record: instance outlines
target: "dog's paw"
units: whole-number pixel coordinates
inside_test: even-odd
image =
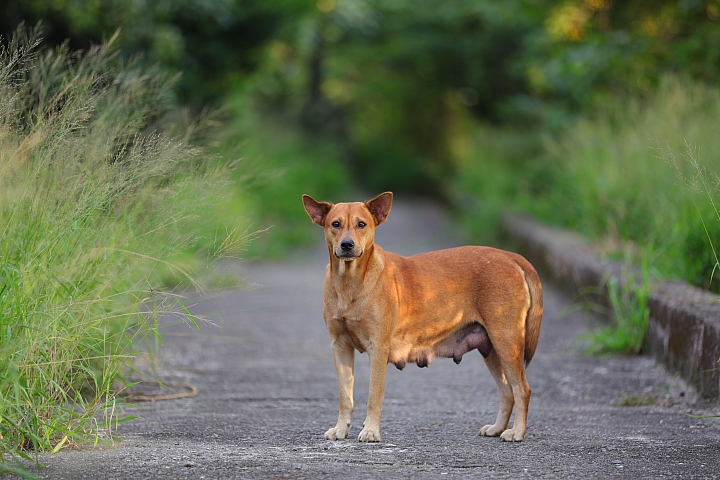
[[[381,437],[378,429],[364,428],[363,429],[358,436],[358,440],[362,442],[377,442],[381,441]]]
[[[503,432],[500,436],[501,440],[509,442],[518,442],[524,440],[524,433],[519,432],[514,429],[508,429]]]
[[[324,438],[328,440],[339,440],[347,438],[349,429],[340,427],[335,427],[330,429],[324,434]]]
[[[504,428],[496,425],[486,425],[480,429],[479,434],[481,436],[489,436],[494,437],[499,435],[503,432]]]

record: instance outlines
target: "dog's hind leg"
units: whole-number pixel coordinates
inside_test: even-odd
[[[504,431],[500,435],[501,439],[505,441],[522,441],[526,433],[526,423],[531,390],[526,378],[523,360],[522,342],[494,342],[495,351],[496,351],[505,376],[512,390],[515,408],[515,413],[513,427]]]
[[[509,384],[501,366],[497,353],[492,351],[484,360],[487,366],[496,383],[499,397],[499,410],[494,424],[485,426],[481,428],[479,434],[483,436],[497,436],[507,429],[514,403],[513,391]]]
[[[525,437],[527,425],[527,416],[531,391],[522,365],[513,364],[505,367],[506,376],[511,384],[516,407],[513,428],[504,431],[500,436],[503,441],[522,441]]]

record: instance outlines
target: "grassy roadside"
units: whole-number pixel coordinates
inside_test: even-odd
[[[0,389],[0,470],[24,475],[22,461],[32,461],[35,452],[52,451],[75,444],[109,441],[117,421],[115,406],[123,375],[133,368],[134,349],[147,338],[160,342],[158,319],[167,312],[182,312],[182,288],[202,288],[204,283],[225,286],[228,279],[213,277],[212,263],[221,257],[284,256],[287,250],[316,239],[300,203],[302,192],[333,199],[347,193],[349,178],[341,162],[339,145],[325,139],[308,140],[278,117],[261,116],[251,105],[252,92],[244,92],[229,100],[225,125],[210,117],[189,125],[172,101],[173,82],[160,73],[117,57],[111,41],[81,54],[62,49],[38,52],[36,38],[19,33],[12,41],[0,45],[0,95],[7,100],[0,104]],[[207,136],[207,126],[215,127],[215,134]]]
[[[715,88],[666,75],[657,91],[644,98],[605,98],[593,116],[583,116],[559,132],[498,130],[488,127],[473,130],[472,150],[462,159],[454,186],[461,194],[461,216],[473,241],[488,242],[495,230],[499,210],[509,208],[527,212],[544,221],[578,231],[596,243],[598,254],[647,266],[648,273],[661,278],[680,278],[716,292],[720,289],[715,248],[720,237],[720,225],[716,203],[720,162],[720,139],[715,128],[720,122],[720,92]],[[619,350],[637,350],[638,341],[633,340],[619,346]]]
[[[559,133],[504,131],[480,128],[473,132],[473,148],[460,165],[454,187],[470,200],[463,210],[470,236],[481,236],[479,218],[487,218],[490,225],[501,208],[514,208],[526,211],[547,222],[577,230],[596,242],[600,253],[621,258],[629,251],[633,260],[648,257],[657,273],[665,277],[683,278],[694,284],[718,291],[717,276],[710,282],[715,260],[709,239],[719,238],[720,230],[713,201],[717,185],[715,172],[720,171],[720,141],[715,128],[720,118],[720,92],[713,88],[681,81],[674,77],[666,77],[656,94],[644,99],[609,98],[595,115],[581,118]]]
[[[38,52],[36,39],[19,34],[0,48],[0,165],[0,393],[0,469],[23,474],[21,459],[31,460],[34,452],[54,450],[76,443],[108,440],[118,419],[115,414],[117,381],[132,363],[133,345],[145,337],[157,335],[157,319],[164,313],[178,308],[179,297],[160,290],[167,271],[191,279],[192,273],[174,261],[181,253],[207,245],[197,238],[198,224],[193,222],[227,185],[228,170],[216,161],[208,162],[206,153],[164,132],[173,129],[170,82],[159,73],[117,60],[110,43],[96,47],[81,55],[62,49]],[[242,242],[242,236],[231,230],[215,239],[211,257],[231,252]]]

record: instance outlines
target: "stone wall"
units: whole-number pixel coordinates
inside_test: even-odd
[[[666,281],[655,283],[649,303],[650,315],[644,349],[672,372],[677,372],[706,398],[720,399],[720,301],[714,302],[716,295],[683,282]],[[629,271],[621,262],[599,259],[587,241],[580,235],[544,225],[527,217],[515,214],[504,214],[501,223],[503,233],[515,248],[532,262],[544,278],[550,278],[581,301],[587,301],[602,305],[609,306],[607,284],[611,276],[617,279],[621,289],[627,281],[639,278],[636,272]]]

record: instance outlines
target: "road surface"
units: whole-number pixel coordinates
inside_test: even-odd
[[[720,420],[688,417],[687,412],[712,413],[715,406],[693,400],[695,395],[648,357],[585,357],[576,338],[588,331],[591,320],[582,312],[568,313],[573,303],[548,283],[544,284],[545,312],[539,346],[527,373],[532,390],[527,435],[522,443],[511,444],[478,435],[480,427],[494,421],[498,403],[496,387],[479,354],[468,353],[459,366],[446,359],[436,359],[426,370],[410,365],[402,372],[389,365],[380,443],[366,444],[356,441],[364,417],[368,385],[367,355],[356,355],[355,421],[348,441],[325,441],[322,433],[335,424],[337,413],[336,378],[327,334],[321,317],[322,285],[327,256],[319,226],[317,247],[296,252],[287,263],[248,263],[238,266],[254,288],[221,292],[192,300],[194,313],[210,318],[217,326],[204,325],[200,334],[182,323],[164,327],[166,343],[158,359],[158,371],[164,379],[188,382],[199,389],[196,397],[139,404],[138,408],[123,408],[122,414],[140,416],[137,420],[122,424],[115,433],[121,440],[113,447],[62,451],[40,457],[47,468],[31,470],[45,479],[246,478],[255,479],[334,478],[664,478],[720,478]],[[458,244],[453,226],[443,211],[428,202],[397,200],[387,222],[378,228],[377,242],[388,249],[405,255]],[[617,406],[645,399],[656,401],[644,406]]]

